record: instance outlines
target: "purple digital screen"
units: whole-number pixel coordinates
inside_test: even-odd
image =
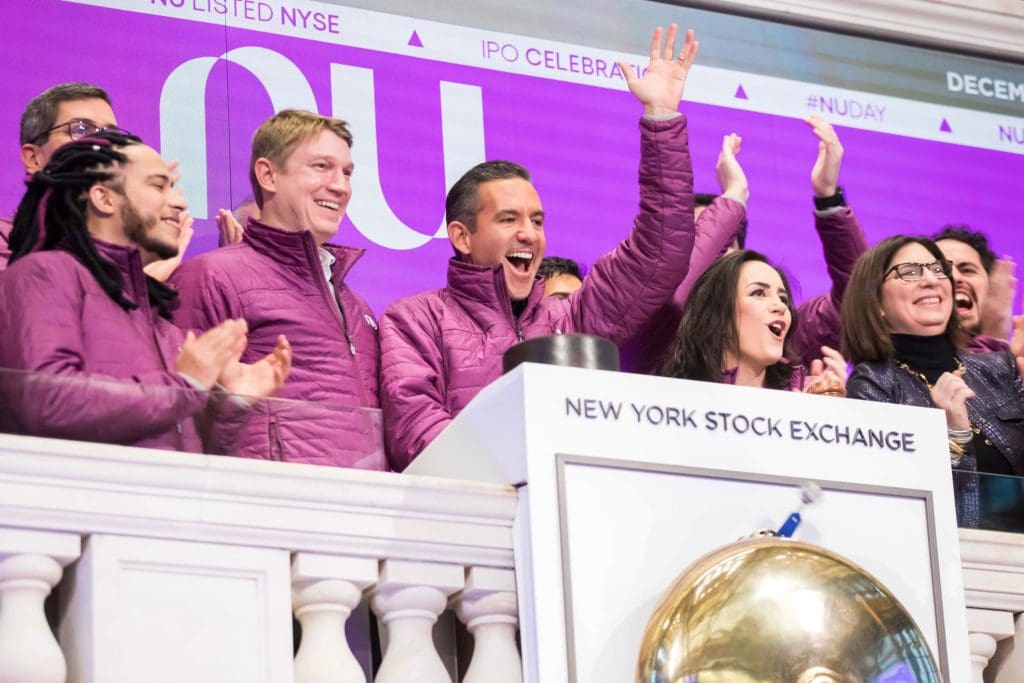
[[[249,142],[257,125],[275,111],[275,95],[252,69],[221,56],[234,50],[249,50],[253,58],[288,63],[303,77],[320,113],[376,122],[375,140],[354,124],[355,152],[376,146],[376,156],[357,164],[351,207],[335,241],[369,251],[349,276],[349,283],[367,299],[378,315],[394,299],[442,285],[451,248],[446,239],[429,239],[442,224],[446,184],[443,91],[448,83],[478,94],[483,138],[465,143],[480,144],[486,159],[513,159],[530,169],[547,213],[548,254],[569,257],[589,266],[628,233],[636,207],[640,108],[627,91],[429,58],[429,33],[423,33],[424,57],[405,49],[355,47],[308,38],[149,13],[163,0],[91,4],[42,0],[5,7],[0,34],[8,56],[0,112],[0,129],[11,150],[6,164],[0,165],[0,214],[12,215],[23,189],[23,171],[15,153],[19,117],[27,101],[54,84],[74,80],[93,82],[109,91],[119,123],[174,158],[168,147],[205,157],[205,185],[196,185],[196,163],[183,159],[183,184],[192,203],[202,196],[207,216],[198,218],[189,257],[216,247],[217,233],[212,217],[217,208],[232,206],[251,193],[248,180]],[[946,223],[965,223],[988,233],[998,254],[1021,255],[1024,238],[1017,226],[1024,173],[1024,154],[843,126],[833,117],[846,150],[840,181],[871,242],[895,233],[931,233]],[[740,160],[750,180],[748,246],[765,253],[794,276],[797,301],[826,291],[829,283],[813,221],[809,176],[818,144],[799,117],[685,101],[697,191],[717,192],[714,167],[723,134],[737,132],[744,140]],[[355,216],[376,191],[393,224],[424,244],[410,250],[382,247],[384,222]],[[208,59],[206,82],[194,84],[202,99],[197,109],[169,85],[170,76],[186,63]],[[358,78],[372,84],[372,94],[337,87]],[[344,34],[349,25],[327,22],[322,32]]]

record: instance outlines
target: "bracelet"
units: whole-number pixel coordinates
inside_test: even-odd
[[[963,446],[950,440],[949,443],[950,461],[952,466],[959,466],[964,456],[964,450]]]
[[[950,442],[962,446],[970,442],[973,438],[973,432],[971,428],[959,429],[948,428],[947,432]]]

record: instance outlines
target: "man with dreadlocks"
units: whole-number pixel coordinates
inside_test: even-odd
[[[229,320],[202,335],[184,334],[168,320],[176,295],[172,289],[143,273],[144,265],[176,255],[180,213],[185,210],[184,200],[173,184],[171,169],[157,153],[134,137],[107,131],[78,139],[59,148],[42,171],[34,173],[16,213],[10,238],[12,263],[0,281],[0,368],[9,369],[0,374],[0,431],[198,452],[202,447],[192,418],[206,407],[209,390],[218,384],[232,393],[261,398],[279,389],[290,369],[290,346],[282,336],[268,356],[249,366],[238,362],[245,347],[246,326],[243,321]]]
[[[249,175],[260,218],[249,217],[239,242],[207,253],[184,264],[172,279],[181,294],[181,306],[174,313],[177,324],[204,330],[232,317],[246,320],[249,330],[249,349],[243,359],[263,353],[284,332],[295,346],[296,364],[281,397],[295,400],[257,406],[244,426],[238,453],[248,457],[377,470],[386,469],[380,414],[376,409],[378,356],[377,322],[365,301],[345,283],[345,278],[364,251],[332,244],[351,197],[352,137],[344,121],[307,111],[283,110],[263,123],[253,136]]]
[[[31,100],[22,113],[20,124],[20,158],[26,173],[26,182],[47,164],[52,154],[65,143],[103,131],[126,132],[119,128],[107,92],[91,83],[70,82],[53,86]],[[168,259],[157,261],[146,266],[146,273],[162,281],[166,280],[180,262],[181,258],[193,235],[192,220],[186,210],[180,213],[180,231],[177,256]],[[0,273],[4,270],[10,257],[9,236],[12,225],[9,219],[0,217]]]

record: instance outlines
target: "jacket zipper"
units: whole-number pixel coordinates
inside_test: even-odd
[[[310,244],[313,240],[312,235],[305,235],[303,241],[306,250],[308,263],[312,268],[313,275],[329,308],[334,311],[336,322],[340,323],[341,330],[346,338],[355,370],[356,379],[361,406],[368,407],[367,393],[354,339],[349,328],[348,317],[341,300],[340,291],[336,300],[328,289],[332,285],[326,278],[319,256],[317,245],[313,244],[311,253]]]

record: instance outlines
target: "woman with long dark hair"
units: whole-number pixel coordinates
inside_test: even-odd
[[[751,250],[740,250],[720,258],[698,278],[687,301],[674,345],[662,374],[675,377],[774,389],[802,390],[805,378],[821,377],[829,382],[818,384],[819,394],[840,390],[845,373],[845,363],[837,351],[823,346],[823,359],[814,361],[808,375],[801,366],[792,365],[786,358],[787,346],[796,323],[796,311],[790,296],[790,288],[786,275],[759,253]]]

